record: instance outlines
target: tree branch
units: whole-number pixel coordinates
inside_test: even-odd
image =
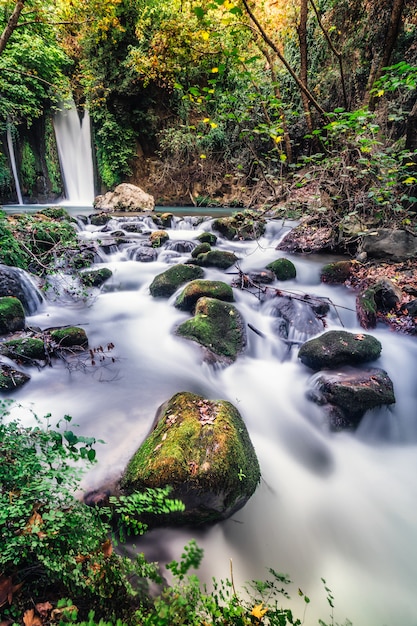
[[[8,42],[18,23],[20,16],[25,4],[25,0],[17,0],[13,11],[9,19],[7,24],[2,33],[0,37],[0,54],[2,54]]]

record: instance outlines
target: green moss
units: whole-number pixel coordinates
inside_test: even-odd
[[[51,337],[59,346],[66,347],[79,346],[86,347],[88,344],[88,340],[87,336],[85,332],[82,328],[78,327],[64,327],[66,328],[55,329],[50,332]]]
[[[238,257],[234,253],[226,251],[220,250],[212,250],[202,254],[198,255],[195,260],[198,265],[208,267],[216,267],[220,269],[227,269],[233,265],[238,261]]]
[[[202,243],[207,243],[211,245],[211,246],[216,244],[217,240],[217,236],[213,233],[209,232],[204,232],[200,234],[195,238],[198,240]]]
[[[85,286],[90,287],[99,287],[107,280],[112,276],[112,271],[107,268],[99,268],[101,269],[83,272],[80,276],[80,280]]]
[[[182,487],[186,480],[191,489],[228,493],[226,505],[230,505],[244,493],[251,495],[255,489],[260,479],[260,470],[258,461],[245,425],[237,409],[228,402],[220,400],[211,401],[190,392],[180,392],[165,404],[156,428],[145,441],[130,461],[122,480],[122,487],[133,489],[171,485],[174,489]]]
[[[30,376],[22,372],[16,370],[9,366],[5,364],[0,364],[0,391],[9,391],[21,386],[30,379]]]
[[[296,269],[293,263],[289,260],[284,258],[280,258],[268,264],[266,268],[274,272],[275,275],[278,280],[284,281],[296,278]]]
[[[345,331],[328,331],[320,336],[310,340],[303,344],[300,349],[298,355],[301,361],[307,366],[317,370],[324,368],[333,368],[343,365],[354,365],[375,360],[380,356],[382,348],[381,344],[377,339],[370,335],[366,335],[361,333],[355,334]]]
[[[4,353],[11,358],[15,356],[21,356],[33,359],[45,359],[45,347],[44,342],[40,339],[32,337],[24,337],[21,338],[10,340],[3,344]]]
[[[192,311],[199,298],[204,297],[204,296],[218,299],[223,301],[232,302],[234,299],[233,291],[231,287],[222,281],[194,280],[187,284],[181,293],[177,298],[175,302],[175,305],[178,309]]]
[[[322,282],[329,283],[343,283],[350,275],[351,268],[352,264],[350,260],[344,260],[336,262],[327,264],[322,268],[320,278]]]
[[[165,242],[169,240],[169,236],[167,232],[163,230],[156,230],[158,231],[153,231],[150,236],[150,241],[152,245],[152,247],[157,248],[162,246]]]
[[[202,278],[204,274],[203,270],[199,267],[191,265],[177,264],[154,278],[150,286],[150,292],[153,297],[163,297],[168,298],[177,290],[179,286],[191,280]]]
[[[198,244],[192,251],[191,254],[192,258],[196,258],[199,254],[202,254],[210,251],[211,247],[209,243],[205,242]]]
[[[244,329],[244,322],[238,310],[232,305],[213,298],[201,297],[197,303],[195,316],[191,319],[184,322],[177,329],[175,333],[185,338],[193,340],[206,347],[216,354],[222,356],[235,360],[238,354],[246,346],[246,335]]]
[[[14,331],[23,329],[25,322],[25,315],[22,303],[18,298],[10,296],[0,297],[0,334],[6,334]]]

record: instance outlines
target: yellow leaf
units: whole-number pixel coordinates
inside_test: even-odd
[[[408,185],[414,184],[417,180],[415,177],[411,177],[406,178],[403,182]]]
[[[250,614],[259,620],[261,620],[268,610],[268,608],[263,609],[263,603],[262,603],[258,605],[255,605]]]
[[[200,154],[200,159],[205,159],[208,157],[204,154]]]
[[[206,41],[209,39],[210,35],[207,31],[202,31],[201,34],[202,39]]]
[[[211,128],[215,129],[215,127],[216,129],[218,125],[214,122],[211,122],[210,124]]]
[[[217,67],[215,67],[211,69],[212,74],[213,73],[217,73],[219,72],[219,68]]]
[[[207,117],[203,119],[204,124],[205,123],[209,123],[210,122],[210,118],[207,118]]]

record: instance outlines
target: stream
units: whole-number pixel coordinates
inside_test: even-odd
[[[261,484],[246,506],[229,519],[208,529],[158,529],[137,541],[137,547],[151,559],[178,559],[185,543],[193,537],[206,552],[199,574],[204,581],[229,577],[232,558],[234,582],[237,589],[250,579],[266,579],[269,567],[289,575],[295,584],[289,590],[295,615],[302,620],[305,606],[298,594],[298,587],[310,598],[303,623],[313,625],[319,620],[343,624],[346,617],[356,626],[417,626],[417,438],[416,386],[417,339],[394,333],[381,326],[371,332],[382,343],[382,355],[375,365],[386,370],[394,384],[397,404],[368,412],[355,432],[329,432],[320,408],[305,397],[314,374],[297,359],[298,344],[285,342],[278,336],[269,298],[262,303],[253,293],[234,288],[236,304],[246,322],[259,331],[247,330],[248,346],[235,363],[222,369],[203,362],[200,346],[173,335],[173,329],[190,315],[174,308],[175,295],[168,300],[152,298],[148,289],[153,278],[173,264],[189,259],[191,253],[179,251],[174,242],[193,241],[200,232],[211,230],[211,218],[175,217],[169,232],[170,241],[158,250],[154,262],[134,261],[147,232],[157,228],[149,217],[131,216],[113,219],[106,231],[78,220],[80,238],[102,242],[100,258],[94,267],[109,267],[114,274],[99,291],[95,289],[88,301],[62,293],[64,283],[56,284],[59,297],[52,292],[26,324],[43,328],[69,324],[82,326],[87,332],[90,348],[103,347],[102,361],[81,360],[70,367],[61,361],[45,369],[26,368],[32,380],[13,395],[15,401],[32,408],[40,416],[50,412],[57,420],[65,414],[71,415],[79,433],[105,440],[97,446],[98,463],[85,477],[84,488],[90,490],[117,479],[130,457],[147,435],[159,406],[179,390],[231,401],[241,412],[258,456],[262,473]],[[326,319],[327,329],[344,329],[362,333],[355,316],[355,294],[344,287],[320,284],[320,267],[333,259],[326,256],[287,256],[297,268],[297,278],[272,287],[330,299],[332,305]],[[264,236],[255,242],[218,240],[217,247],[235,252],[241,271],[260,269],[283,254],[274,248],[292,224],[271,220]],[[144,234],[128,232],[130,243],[117,246],[105,240],[114,231],[122,231],[127,222],[141,223]],[[224,271],[205,267],[205,279],[232,282],[236,268]],[[322,577],[334,595],[334,612],[328,604]],[[308,339],[294,334],[295,343]]]

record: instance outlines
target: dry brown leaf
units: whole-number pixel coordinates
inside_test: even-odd
[[[47,601],[48,602],[39,603],[35,605],[35,607],[37,611],[41,616],[42,617],[47,617],[50,611],[52,611],[53,607],[51,603]]]
[[[26,626],[42,626],[42,622],[41,618],[37,615],[35,613],[35,609],[31,608],[33,609],[30,609],[26,610],[23,616],[23,621],[25,625]]]
[[[102,545],[102,551],[105,557],[107,557],[107,558],[111,556],[113,552],[113,545],[111,539],[107,539]]]
[[[20,589],[23,583],[13,584],[12,578],[2,575],[0,578],[0,607],[4,606],[7,603],[11,605],[14,593]]]

